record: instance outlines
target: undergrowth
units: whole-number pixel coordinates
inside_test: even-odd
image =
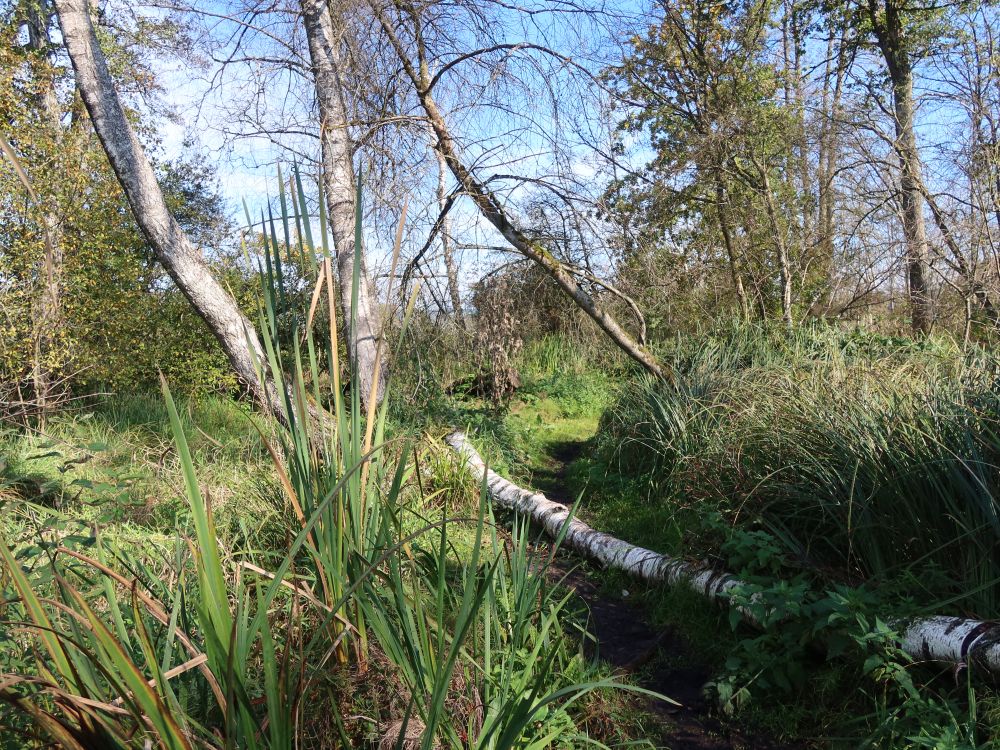
[[[441,447],[401,426],[392,437],[387,431],[394,384],[388,381],[380,407],[362,410],[362,382],[351,372],[341,388],[336,326],[324,341],[306,324],[307,311],[286,303],[280,267],[283,255],[293,248],[285,214],[285,248],[266,238],[258,328],[263,334],[264,360],[257,363],[283,397],[279,425],[215,402],[177,404],[164,381],[163,397],[111,402],[53,420],[43,433],[5,432],[0,529],[0,745],[7,747],[124,748],[285,748],[302,747],[455,748],[567,748],[624,740],[622,729],[603,719],[626,705],[621,692],[643,692],[619,682],[586,658],[564,621],[568,596],[547,582],[548,549],[530,545],[527,525],[517,518],[508,529],[493,518],[481,488],[441,456]],[[296,237],[301,258],[310,242],[308,226]],[[301,216],[305,204],[300,185],[291,212]],[[313,262],[331,263],[324,232],[323,254]],[[329,315],[336,315],[335,298],[328,294]],[[406,342],[406,317],[397,338]]]
[[[658,382],[619,366],[607,370],[575,355],[572,347],[545,340],[525,348],[522,391],[503,411],[484,409],[467,422],[494,464],[509,476],[567,502],[582,496],[581,514],[595,526],[646,547],[707,561],[739,574],[746,583],[735,598],[770,626],[760,631],[683,591],[667,591],[604,575],[611,590],[629,589],[645,602],[655,620],[684,632],[698,661],[714,675],[706,686],[722,717],[736,716],[769,735],[836,747],[993,747],[1000,701],[981,673],[962,671],[955,676],[917,664],[898,648],[898,630],[907,617],[939,612],[990,618],[999,587],[997,506],[1000,444],[997,440],[996,363],[987,351],[962,351],[949,340],[912,341],[821,327],[799,329],[793,336],[780,329],[740,327],[667,342],[659,352],[678,374],[673,383]],[[483,405],[465,400],[456,404],[470,413]]]
[[[717,677],[707,686],[725,712],[741,712],[780,735],[813,736],[823,745],[885,747],[989,748],[996,733],[996,693],[963,670],[957,680],[913,663],[897,646],[898,628],[908,616],[942,613],[991,617],[1000,593],[1000,449],[995,359],[983,350],[962,351],[947,340],[912,341],[819,327],[795,332],[756,328],[721,329],[697,338],[675,340],[662,353],[678,375],[672,384],[635,376],[621,385],[585,455],[567,472],[572,488],[584,496],[583,512],[598,527],[665,553],[695,556],[739,574],[746,584],[735,597],[769,626],[758,632],[732,618],[733,639],[716,662]],[[685,609],[665,615],[692,633],[701,628]],[[664,613],[673,595],[649,592],[653,607]]]

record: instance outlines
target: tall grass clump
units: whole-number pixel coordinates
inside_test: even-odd
[[[281,193],[284,245],[277,243],[276,221],[267,221],[259,319],[266,360],[258,364],[282,397],[281,425],[257,424],[258,437],[272,458],[286,524],[283,544],[267,549],[231,548],[219,540],[212,504],[202,491],[183,419],[165,382],[162,389],[189,510],[168,553],[154,561],[138,550],[108,542],[100,531],[65,520],[32,534],[29,525],[0,542],[0,637],[6,645],[0,663],[0,704],[7,721],[3,742],[72,748],[277,748],[342,746],[486,748],[543,747],[576,735],[571,711],[576,700],[612,682],[591,678],[591,669],[568,643],[559,618],[566,600],[555,598],[545,582],[547,561],[529,547],[522,523],[509,539],[498,530],[483,500],[464,517],[426,515],[435,499],[413,480],[412,441],[387,439],[385,425],[393,387],[387,382],[382,402],[363,410],[361,392],[371,387],[350,370],[342,382],[330,256],[324,234],[317,262],[305,216],[305,199],[297,173],[292,194]],[[294,303],[281,265],[297,255],[316,285],[309,306]],[[313,319],[325,284],[330,327],[324,340],[314,335]],[[368,694],[383,696],[361,712],[353,703]]]
[[[1000,401],[996,391],[997,361],[982,351],[963,353],[947,342],[912,342],[826,329],[804,330],[792,336],[767,330],[743,329],[718,333],[696,343],[678,341],[672,355],[679,377],[673,385],[644,379],[632,382],[604,416],[598,442],[601,454],[614,466],[641,475],[651,488],[650,499],[668,508],[695,507],[719,513],[731,523],[762,526],[783,542],[792,561],[840,582],[899,582],[919,603],[989,613],[1000,603]]]

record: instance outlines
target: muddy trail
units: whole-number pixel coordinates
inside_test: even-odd
[[[697,655],[682,635],[673,628],[655,625],[641,605],[626,598],[628,592],[612,593],[607,591],[590,565],[571,553],[559,552],[549,570],[550,579],[574,591],[587,610],[588,629],[594,640],[588,648],[631,682],[671,698],[678,705],[648,698],[646,707],[654,723],[647,738],[657,746],[674,750],[790,750],[801,746],[778,743],[758,734],[748,733],[714,717],[711,704],[702,691],[711,676],[710,669]],[[570,463],[580,455],[584,446],[583,442],[558,442],[550,445],[546,451],[552,462],[533,475],[533,486],[554,500],[570,505],[576,500],[567,491],[566,473]]]

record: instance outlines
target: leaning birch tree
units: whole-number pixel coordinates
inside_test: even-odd
[[[571,65],[568,59],[549,48],[533,43],[511,43],[489,44],[480,49],[470,49],[445,64],[430,49],[424,33],[427,23],[427,8],[407,3],[398,3],[391,6],[371,0],[372,12],[398,62],[435,139],[435,147],[464,194],[471,198],[481,216],[496,229],[514,251],[539,266],[574,303],[587,314],[606,335],[628,356],[653,375],[665,379],[671,374],[656,358],[649,349],[620,324],[610,310],[580,282],[579,269],[561,261],[545,243],[519,221],[490,188],[488,180],[479,177],[475,164],[466,161],[460,141],[435,97],[434,90],[444,74],[459,64],[496,52],[516,53],[526,51],[558,59]],[[437,72],[430,71],[432,59],[441,65]],[[483,11],[478,8],[468,11],[477,18]]]
[[[77,86],[96,133],[106,153],[139,226],[160,262],[215,336],[234,370],[260,404],[273,414],[281,414],[283,408],[278,390],[259,374],[265,358],[253,325],[242,312],[234,299],[213,276],[200,251],[194,246],[170,211],[152,166],[129,122],[109,71],[108,64],[97,40],[87,0],[54,0],[65,46],[74,70]]]

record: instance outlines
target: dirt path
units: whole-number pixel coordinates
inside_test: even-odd
[[[672,629],[654,626],[641,606],[603,590],[592,569],[570,553],[559,553],[550,569],[551,578],[574,591],[589,610],[589,630],[597,642],[592,647],[599,657],[635,683],[673,699],[680,705],[649,699],[648,709],[656,724],[655,733],[646,738],[662,747],[677,750],[777,750],[796,746],[775,743],[764,737],[748,735],[728,724],[721,723],[711,715],[711,707],[701,691],[710,674],[708,668],[698,660],[681,634]],[[574,499],[568,496],[565,482],[568,465],[579,456],[584,444],[580,442],[559,442],[550,445],[547,452],[552,461],[533,476],[534,485],[552,499],[571,504]]]

